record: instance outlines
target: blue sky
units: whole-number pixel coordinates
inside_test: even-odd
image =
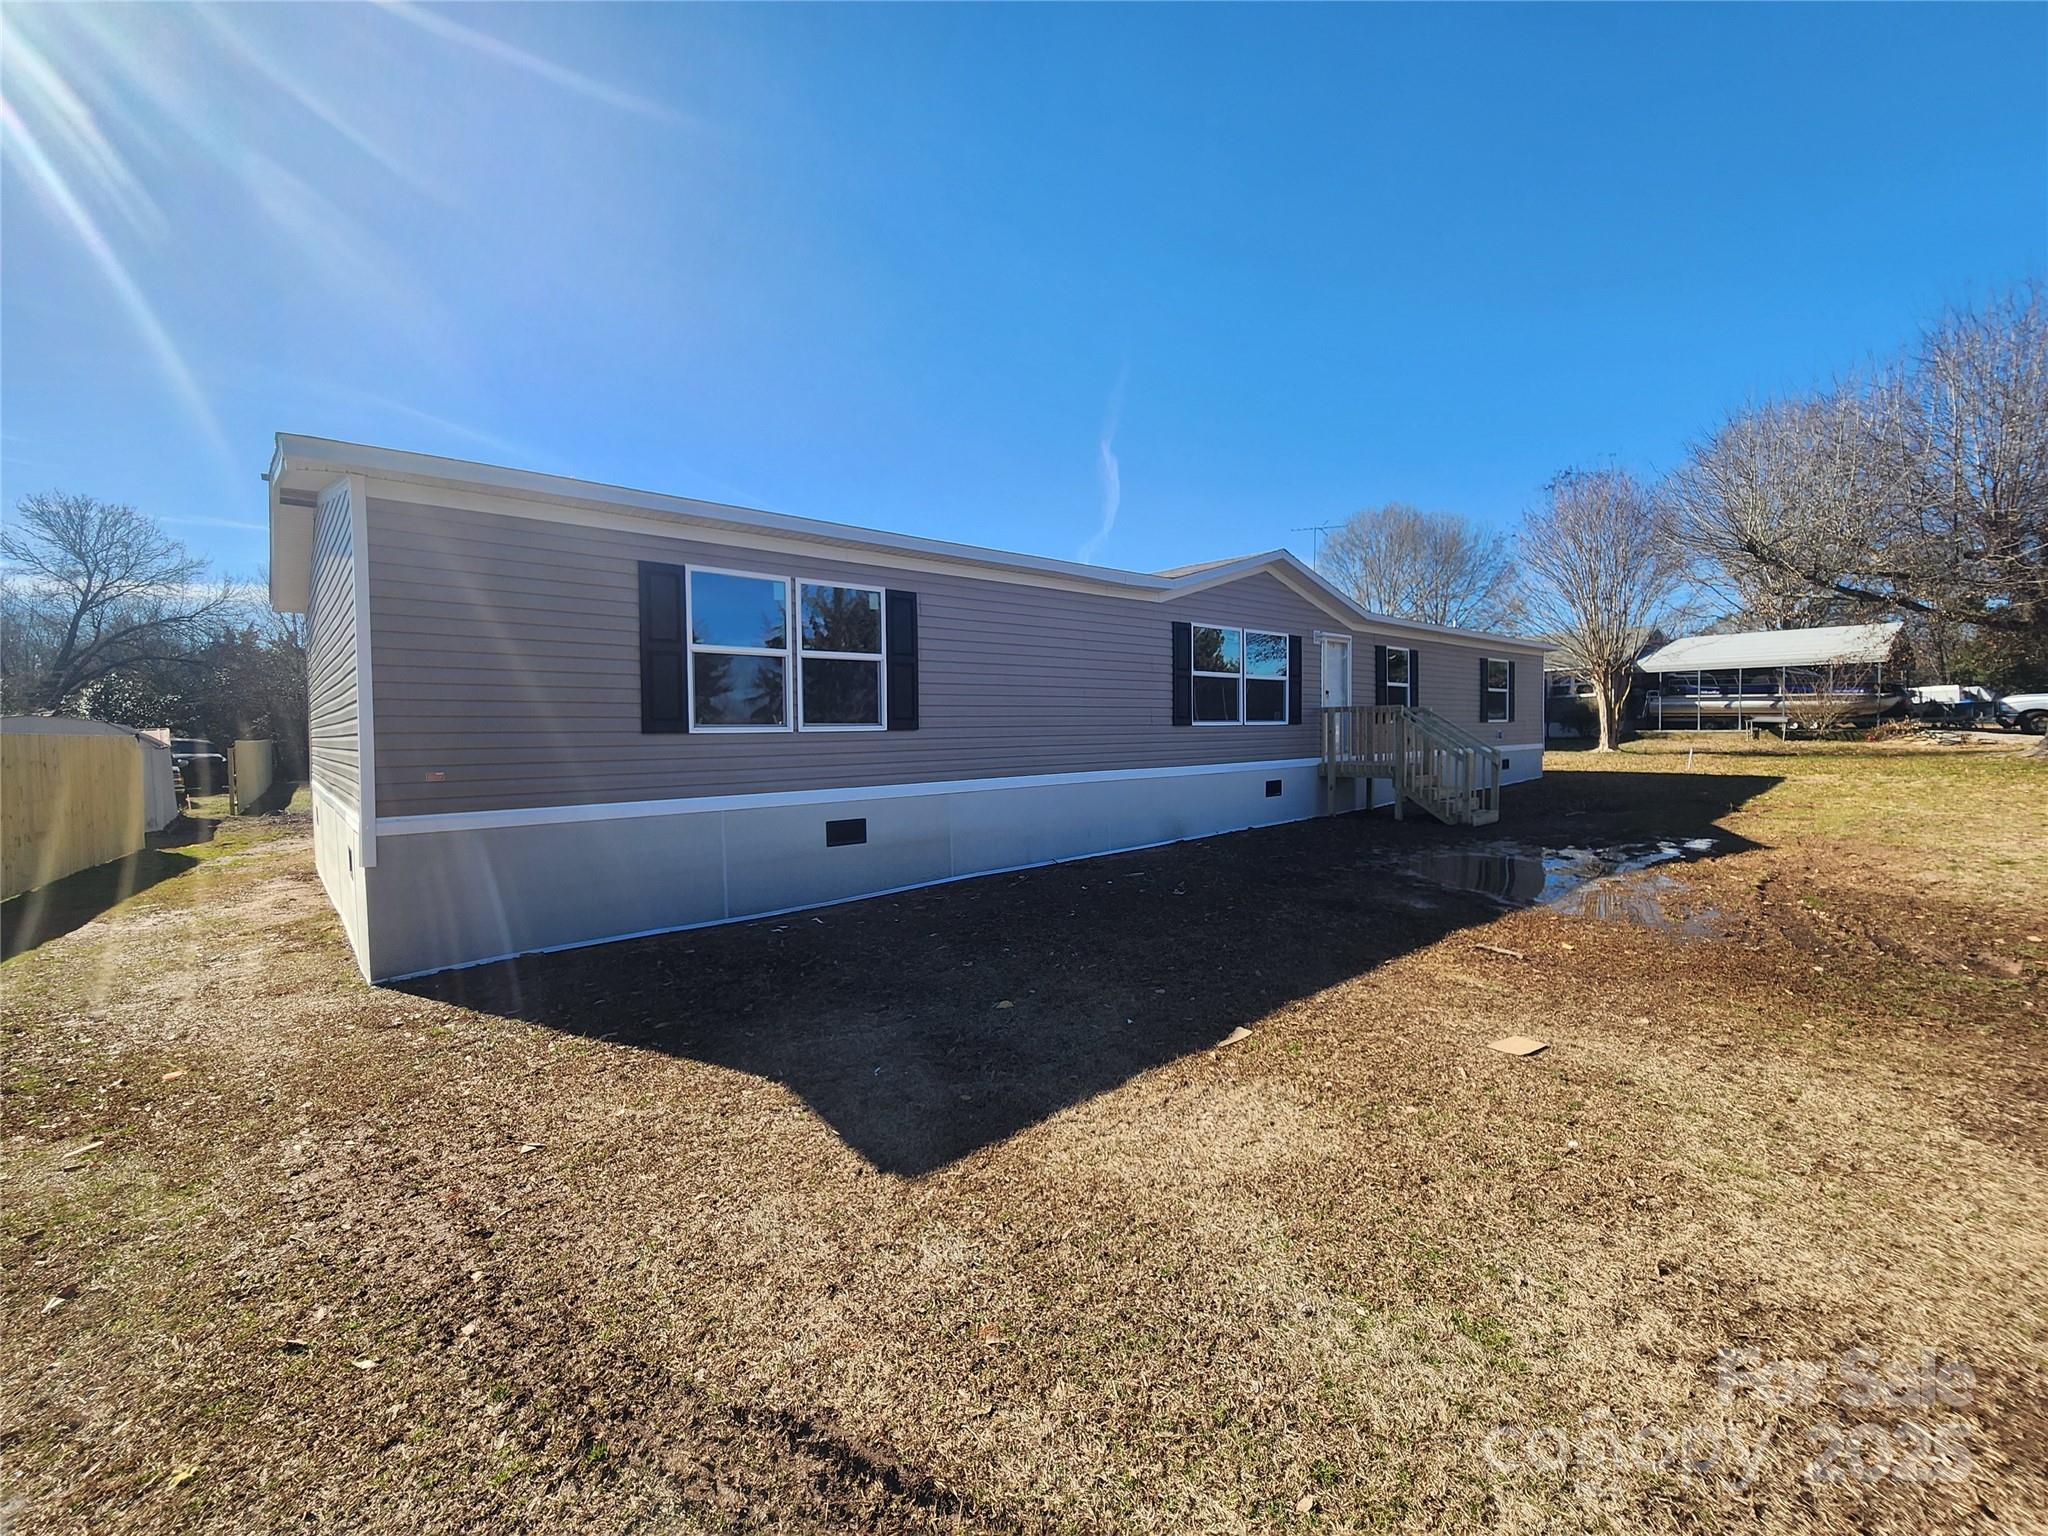
[[[1655,471],[1723,410],[1898,347],[1940,308],[2048,270],[2048,7],[1528,8],[32,7],[6,6],[0,76],[9,112],[0,213],[0,502],[53,485],[137,503],[237,573],[263,560],[261,472],[274,429],[300,430],[1140,569],[1310,541],[1296,529],[1394,498],[1507,524],[1557,468],[1604,458]]]

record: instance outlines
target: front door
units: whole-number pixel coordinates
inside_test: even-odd
[[[1351,640],[1347,637],[1323,635],[1320,642],[1321,706],[1326,709],[1345,707],[1351,704]],[[1340,752],[1348,750],[1351,743],[1352,723],[1348,716],[1338,723],[1336,745]]]

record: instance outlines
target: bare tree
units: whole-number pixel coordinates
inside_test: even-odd
[[[1543,503],[1526,514],[1518,537],[1529,618],[1554,639],[1566,665],[1588,677],[1593,689],[1598,722],[1598,750],[1615,748],[1643,635],[1675,619],[1674,610],[1687,582],[1690,561],[1675,537],[1672,516],[1659,495],[1620,468],[1566,471],[1548,483]]]
[[[1910,476],[1898,437],[1899,397],[1896,390],[1849,380],[1822,396],[1779,401],[1733,413],[1710,437],[1695,445],[1668,484],[1684,537],[1694,550],[1712,562],[1745,618],[1770,628],[1866,616],[1886,606],[1885,594],[1871,583],[1870,567],[1874,550],[1897,546],[1910,498]]]
[[[2039,630],[2048,624],[2048,290],[2037,280],[1977,310],[1951,310],[1923,340],[1905,413],[1906,450],[1916,476],[1916,499],[1922,510],[1922,561],[1952,581],[1975,621],[1996,627]]]
[[[0,633],[0,674],[11,709],[58,710],[93,683],[126,669],[186,658],[224,617],[234,597],[228,583],[206,581],[206,565],[135,508],[73,493],[51,492],[27,496],[17,506],[15,518],[0,536],[0,575],[4,575],[4,633]]]
[[[1356,512],[1325,541],[1317,562],[1323,573],[1362,605],[1373,611],[1444,626],[1505,628],[1514,624],[1518,609],[1507,537],[1488,534],[1457,514],[1424,511],[1398,502]]]
[[[1740,410],[1694,447],[1672,482],[1687,542],[1714,562],[1754,616],[1768,622],[1818,622],[1896,613],[1953,631],[1957,624],[2040,635],[2048,628],[2048,298],[2036,282],[1976,311],[1952,311],[1924,337],[1917,355],[1868,377],[1847,380],[1823,393]]]

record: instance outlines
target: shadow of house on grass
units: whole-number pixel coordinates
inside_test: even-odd
[[[964,882],[803,913],[521,959],[418,979],[399,990],[580,1035],[726,1067],[788,1086],[878,1171],[919,1177],[1172,1060],[1210,1048],[1281,1007],[1500,915],[1482,896],[1415,885],[1396,871],[1404,856],[1502,835],[1546,843],[1714,837],[1713,857],[1752,846],[1717,827],[1719,819],[1778,781],[1768,776],[1572,772],[1509,791],[1501,825],[1481,832],[1370,813],[1287,825]]]
[[[199,861],[192,856],[153,847],[65,877],[0,904],[0,960],[11,959],[80,928],[129,897],[195,867]]]

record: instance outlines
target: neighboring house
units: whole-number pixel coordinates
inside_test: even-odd
[[[271,601],[309,618],[310,750],[317,864],[366,976],[382,980],[521,953],[794,909],[983,873],[1318,815],[1363,804],[1371,783],[1322,777],[1323,705],[1421,704],[1505,756],[1505,783],[1540,773],[1542,655],[1535,643],[1377,617],[1357,607],[1295,557],[1279,551],[1162,574],[1133,573],[326,440],[280,435],[270,473]]]
[[[1640,658],[1637,669],[1647,675],[1646,723],[1656,729],[1737,729],[1753,725],[1810,730],[1873,720],[1904,711],[1910,704],[1900,663],[1902,623],[1891,621],[1867,624],[1694,636],[1673,641]]]

